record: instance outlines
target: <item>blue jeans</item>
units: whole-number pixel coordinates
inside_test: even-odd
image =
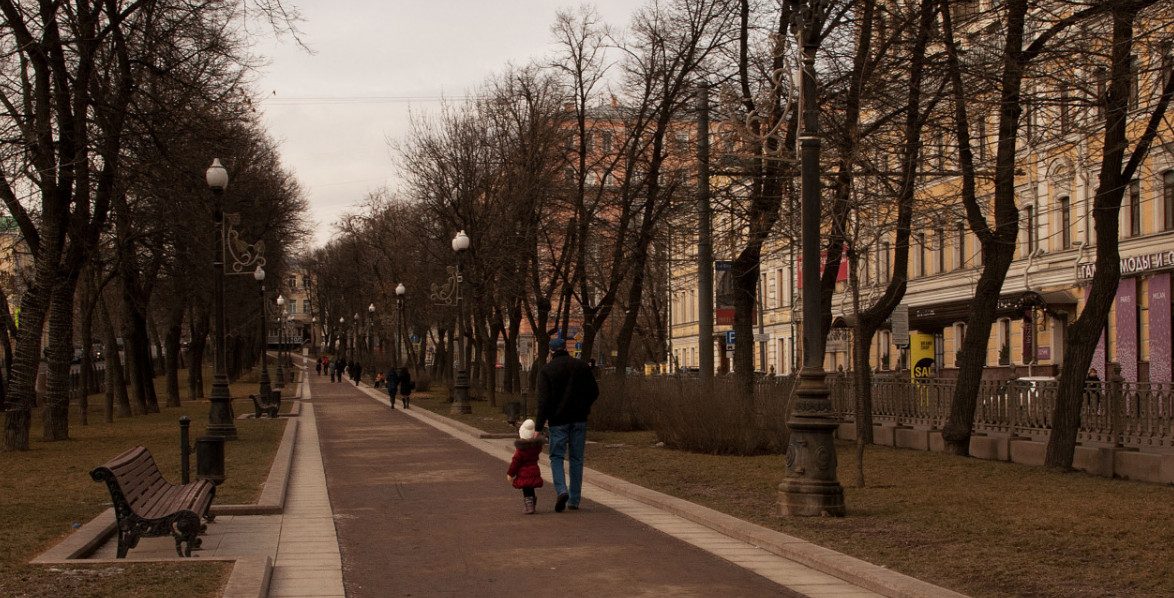
[[[576,423],[550,427],[550,459],[553,483],[557,494],[569,494],[568,504],[577,506],[580,502],[583,471],[585,444],[587,425],[585,421]],[[570,488],[566,484],[563,462],[568,450],[570,465]]]

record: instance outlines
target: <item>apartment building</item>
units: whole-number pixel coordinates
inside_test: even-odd
[[[1035,101],[1027,104],[1021,123],[1015,197],[1020,214],[1017,251],[1001,293],[985,359],[990,376],[1053,375],[1064,361],[1065,332],[1084,306],[1095,255],[1092,207],[1098,181],[1102,116],[1093,102],[1081,102],[1076,91],[1060,80],[1027,89]],[[1114,306],[1092,365],[1103,374],[1110,362],[1119,364],[1126,381],[1174,382],[1171,276],[1174,271],[1174,131],[1167,117],[1149,154],[1126,189],[1120,213],[1121,278]],[[908,309],[910,340],[915,356],[893,343],[892,327],[880,331],[872,343],[871,366],[881,371],[906,369],[928,357],[932,376],[953,377],[983,259],[978,242],[962,216],[956,178],[940,174],[923,182],[918,193],[938,207],[915,216],[910,248],[909,283],[903,306]],[[802,349],[801,292],[798,282],[799,248],[776,238],[765,248],[759,283],[754,365],[758,371],[790,374],[796,369]],[[676,246],[670,301],[672,357],[677,368],[696,368],[698,363],[696,255],[692,237]],[[1174,64],[1168,35],[1165,42],[1137,44],[1130,102],[1130,127],[1142,126]],[[894,253],[894,234],[881,228],[872,242],[858,244],[862,305],[867,306],[887,285]],[[840,273],[824,364],[830,372],[853,369],[851,356],[853,312],[845,270]],[[715,367],[721,372],[732,354],[732,315],[723,314],[720,285],[722,261],[734,258],[734,246],[724,252],[715,237],[716,273]],[[929,130],[923,139],[927,147],[946,150],[926,153],[927,171],[948,172],[952,169],[948,134]],[[996,114],[973,122],[978,161],[994,159]],[[1083,73],[1093,81],[1105,78],[1104,71]],[[991,191],[979,189],[980,201],[991,200]],[[722,224],[719,214],[714,229],[737,224]],[[1170,32],[1170,23],[1156,26]]]

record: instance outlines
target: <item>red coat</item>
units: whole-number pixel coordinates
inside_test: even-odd
[[[516,449],[507,472],[509,476],[514,477],[513,486],[518,489],[527,488],[538,488],[543,486],[543,481],[538,463],[543,443],[542,439],[539,437],[532,440],[515,440]]]

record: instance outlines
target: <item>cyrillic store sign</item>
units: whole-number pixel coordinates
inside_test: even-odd
[[[1120,273],[1122,277],[1152,271],[1174,269],[1174,251],[1162,251],[1120,258]],[[1095,262],[1077,264],[1077,279],[1091,279],[1095,273]]]

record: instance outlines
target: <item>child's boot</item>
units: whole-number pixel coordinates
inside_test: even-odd
[[[536,511],[536,497],[528,497],[524,497],[524,514],[534,514]]]

